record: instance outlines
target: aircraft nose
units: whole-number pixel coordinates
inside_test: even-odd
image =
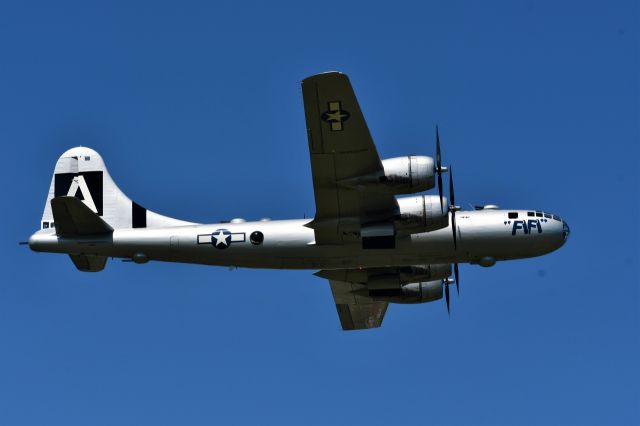
[[[563,221],[563,245],[567,240],[568,238],[570,233],[570,229],[566,221]]]

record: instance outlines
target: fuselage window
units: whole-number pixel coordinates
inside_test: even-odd
[[[508,218],[511,219],[517,219],[518,217],[518,213],[516,212],[509,212],[508,214]]]
[[[255,245],[259,245],[263,243],[264,237],[263,233],[259,231],[253,231],[255,232],[251,233],[250,238],[251,243]]]
[[[49,227],[49,223],[47,222],[43,222],[43,229],[48,229]]]

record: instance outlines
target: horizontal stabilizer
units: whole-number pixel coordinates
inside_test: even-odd
[[[80,199],[70,196],[59,196],[51,199],[51,206],[56,230],[56,234],[62,237],[74,237],[111,233],[114,229],[104,221],[95,213]]]
[[[78,270],[85,272],[97,272],[103,270],[106,264],[107,258],[106,256],[92,255],[87,255],[83,254],[79,255],[71,254],[69,256]]]

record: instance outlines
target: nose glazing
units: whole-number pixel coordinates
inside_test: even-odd
[[[570,233],[570,229],[566,221],[563,221],[563,238],[565,243],[568,238]]]

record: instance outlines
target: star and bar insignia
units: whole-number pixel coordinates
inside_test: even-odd
[[[343,122],[349,119],[350,113],[344,110],[342,110],[340,101],[333,101],[328,103],[328,111],[324,112],[321,117],[323,121],[328,122],[330,126],[331,131],[341,131],[344,129]]]
[[[213,233],[209,234],[201,234],[197,235],[197,244],[209,244],[213,246],[218,249],[225,249],[229,247],[232,243],[245,242],[246,240],[246,235],[244,232],[234,233],[231,232],[226,229],[216,229]]]

